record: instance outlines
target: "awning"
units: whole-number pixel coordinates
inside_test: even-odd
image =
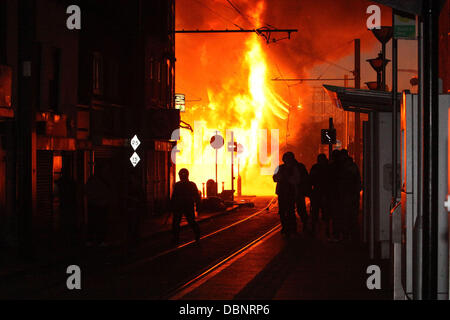
[[[366,113],[371,112],[392,112],[392,93],[390,92],[371,90],[349,88],[327,85],[323,85],[335,105],[340,109],[347,111]],[[400,102],[402,97],[402,93],[397,93],[397,101]]]
[[[388,6],[392,8],[412,14],[417,15],[422,15],[423,0],[372,0],[375,2]],[[439,0],[440,9],[442,8],[446,1],[447,0]]]

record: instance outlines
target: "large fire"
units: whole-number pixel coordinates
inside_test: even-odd
[[[250,34],[245,41],[245,52],[240,61],[232,62],[239,65],[240,76],[227,79],[219,89],[207,88],[209,102],[206,108],[199,105],[190,105],[182,116],[182,120],[190,124],[193,128],[194,132],[185,129],[181,130],[181,140],[178,147],[180,151],[177,155],[177,168],[186,167],[190,172],[190,179],[196,183],[200,190],[209,179],[215,180],[215,174],[216,152],[210,144],[210,139],[217,132],[225,138],[225,144],[218,152],[218,190],[222,191],[222,182],[227,190],[231,189],[231,154],[228,150],[228,144],[231,140],[232,133],[236,142],[242,145],[240,154],[235,154],[234,167],[235,184],[233,189],[237,190],[237,176],[241,177],[243,195],[269,195],[274,193],[274,184],[272,178],[273,171],[278,164],[280,140],[283,136],[285,124],[289,110],[288,103],[272,90],[268,77],[266,56],[262,46],[265,42],[255,34]],[[257,8],[252,15],[257,22],[264,7],[263,2],[259,2]]]
[[[264,39],[255,34],[177,34],[176,40],[177,60],[176,93],[186,94],[186,112],[182,114],[182,120],[192,126],[194,132],[182,129],[176,165],[178,169],[185,167],[190,170],[192,179],[201,191],[209,179],[215,179],[215,151],[210,145],[210,139],[218,131],[225,139],[225,144],[218,152],[218,190],[231,189],[231,153],[226,149],[233,131],[235,140],[246,149],[234,162],[234,175],[242,178],[242,195],[274,195],[275,187],[271,177],[283,151],[294,151],[297,159],[310,168],[315,161],[318,153],[322,151],[320,141],[320,129],[328,126],[328,118],[333,117],[339,141],[346,141],[343,115],[339,114],[324,93],[321,82],[300,82],[270,81],[274,78],[304,78],[308,79],[353,77],[354,50],[353,45],[354,39],[361,39],[362,51],[361,61],[372,57],[379,50],[377,41],[366,27],[366,11],[369,1],[353,0],[344,1],[326,0],[319,1],[313,0],[298,1],[284,0],[271,1],[257,0],[177,0],[176,19],[177,29],[224,29],[272,27],[299,29],[290,40],[279,41],[267,45]],[[363,74],[374,75],[363,62]],[[328,84],[344,86],[344,81],[335,81]],[[361,14],[349,14],[348,7]],[[282,40],[286,35],[277,34],[277,40]],[[389,19],[389,14],[383,14],[383,20]],[[238,190],[236,178],[233,189]],[[349,120],[349,134],[353,130]]]

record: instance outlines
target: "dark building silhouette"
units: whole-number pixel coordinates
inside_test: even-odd
[[[128,174],[132,171],[137,174],[146,194],[145,215],[157,214],[167,209],[171,187],[175,180],[175,169],[171,161],[171,151],[177,141],[171,141],[171,134],[179,125],[179,111],[174,109],[175,57],[174,27],[175,5],[173,0],[114,0],[106,1],[84,0],[73,1],[57,0],[7,0],[0,3],[0,240],[3,244],[28,248],[31,243],[55,241],[64,230],[63,221],[73,221],[81,238],[87,222],[87,210],[84,186],[99,164],[108,164],[111,168],[111,211],[108,217],[111,234],[120,234],[122,212],[125,208],[126,183]],[[73,181],[74,197],[63,196],[65,202],[72,198],[74,210],[69,210],[72,216],[69,220],[61,210],[60,181]],[[67,7],[75,4],[81,8],[81,30],[70,30],[66,27]],[[134,169],[129,160],[134,151],[130,145],[130,140],[136,134],[141,142],[137,152],[141,160]]]

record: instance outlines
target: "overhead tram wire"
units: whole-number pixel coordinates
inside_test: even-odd
[[[232,24],[238,28],[242,30],[243,30],[243,28],[235,23],[230,19],[223,16],[214,10],[212,9],[201,1],[199,0],[193,0],[195,1],[202,6],[206,8],[219,17],[227,22],[228,22]]]

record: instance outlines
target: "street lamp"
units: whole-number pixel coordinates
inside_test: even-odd
[[[378,82],[376,81],[371,81],[369,82],[365,82],[365,83],[370,90],[378,90]]]
[[[386,55],[386,43],[392,38],[393,34],[393,30],[392,26],[381,26],[381,28],[379,29],[373,29],[371,30],[374,35],[377,39],[382,45],[382,49],[381,56],[383,60],[385,59]],[[385,67],[387,63],[382,67],[381,74],[381,90],[386,91]]]

